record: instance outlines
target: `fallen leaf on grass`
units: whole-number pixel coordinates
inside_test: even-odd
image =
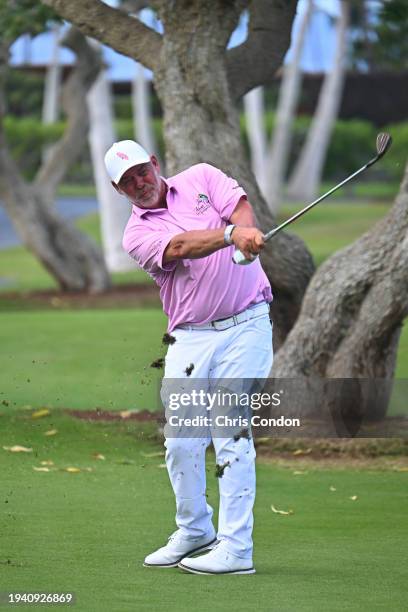
[[[128,410],[124,411],[120,411],[119,413],[121,418],[126,419],[130,417],[132,413],[132,411]]]
[[[50,460],[45,460],[40,462],[40,464],[43,466],[53,466],[54,464],[54,462]]]
[[[33,450],[32,448],[28,448],[23,446],[15,445],[10,447],[8,446],[3,446],[3,449],[12,452],[32,452]]]
[[[165,456],[165,451],[161,451],[148,453],[141,451],[140,455],[141,454],[144,457],[149,458]]]
[[[356,495],[353,496],[352,497],[351,495],[350,500],[355,501],[358,499],[358,496]]]
[[[254,439],[255,444],[264,444],[269,442],[271,438],[267,437],[258,437]]]
[[[63,300],[57,297],[53,297],[50,301],[50,304],[55,307],[58,307],[64,304]]]
[[[274,505],[271,505],[271,509],[274,513],[282,515],[290,515],[294,513],[291,509],[287,511],[279,510],[274,507]]]
[[[32,419],[36,419],[44,417],[49,415],[50,414],[50,410],[46,409],[41,409],[32,413],[31,417]]]
[[[306,471],[297,470],[293,472],[293,475],[303,475],[309,473]]]
[[[334,486],[330,486],[329,490],[333,492],[337,490]]]
[[[105,456],[103,454],[97,453],[95,453],[91,456],[94,458],[98,460],[105,460]]]
[[[48,436],[52,436],[57,434],[58,430],[56,429],[52,429],[47,431],[42,435]]]
[[[293,450],[293,455],[295,456],[299,455],[308,454],[312,452],[312,448],[309,448],[305,450],[303,449],[296,449],[294,452]]]
[[[77,473],[81,472],[81,469],[76,467],[69,467],[65,468],[62,468],[62,470],[70,473]]]
[[[33,466],[33,470],[37,471],[38,472],[50,472],[50,469],[47,467],[37,467]]]

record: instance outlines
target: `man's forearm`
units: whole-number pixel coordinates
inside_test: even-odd
[[[208,230],[191,230],[175,236],[170,241],[165,251],[163,259],[165,263],[174,260],[186,258],[193,259],[204,257],[226,246],[224,240],[224,234],[225,228]]]

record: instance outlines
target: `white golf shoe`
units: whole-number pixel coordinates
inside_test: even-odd
[[[187,557],[182,559],[178,566],[185,571],[197,574],[215,575],[216,574],[254,574],[256,571],[253,565],[252,558],[241,558],[229,552],[226,547],[226,543],[221,541],[207,554],[194,558]]]
[[[143,565],[146,567],[158,567],[167,568],[176,567],[184,557],[211,549],[217,542],[215,530],[211,535],[194,538],[183,536],[180,530],[176,530],[170,537],[167,545],[148,555],[145,559]]]

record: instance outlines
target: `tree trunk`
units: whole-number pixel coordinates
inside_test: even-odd
[[[67,128],[62,138],[52,149],[52,153],[40,169],[33,184],[29,185],[24,181],[9,152],[5,138],[3,124],[5,113],[4,86],[4,77],[7,65],[7,51],[3,46],[0,62],[0,197],[24,245],[31,250],[56,280],[62,290],[84,289],[95,292],[105,289],[110,285],[109,276],[98,248],[91,241],[72,225],[60,217],[53,207],[56,188],[70,165],[84,147],[88,124],[88,118],[83,102],[87,89],[92,83],[100,68],[100,64],[83,36],[72,29],[65,42],[77,53],[78,61],[66,84],[64,98],[68,121]]]
[[[309,380],[322,378],[353,379],[355,403],[349,408],[354,410],[356,418],[380,418],[385,415],[395,366],[398,342],[403,322],[408,313],[408,163],[404,179],[394,205],[388,215],[353,244],[336,253],[319,268],[308,287],[299,317],[283,346],[276,356],[272,371],[274,378],[299,379],[298,389]],[[321,409],[329,403],[333,411],[340,413],[342,409],[342,397],[333,398],[326,386],[318,398]],[[302,401],[297,402],[294,395],[286,409],[307,415],[308,406]],[[373,386],[379,379],[384,382],[381,395],[373,403]],[[369,385],[365,379],[372,379],[373,385]]]
[[[337,27],[337,39],[336,50],[333,68],[326,76],[322,86],[315,114],[305,142],[289,183],[287,192],[290,198],[312,200],[317,196],[331,135],[341,102],[341,95],[343,87],[346,67],[345,61],[349,8],[349,4],[344,0],[341,4],[341,14]]]
[[[55,279],[61,290],[86,290],[90,292],[99,292],[109,287],[109,280],[100,251],[94,243],[67,220],[62,219],[55,210],[53,200],[49,201],[45,193],[23,182],[15,166],[5,152],[4,145],[0,141],[0,193],[5,208],[22,242],[35,256]],[[3,178],[7,172],[7,181]]]
[[[178,10],[171,4],[163,3],[160,14],[166,34],[163,38],[160,62],[155,72],[156,90],[161,101],[164,115],[163,122],[168,174],[172,174],[198,162],[209,162],[235,177],[247,191],[249,200],[255,208],[261,228],[267,231],[274,224],[251,171],[240,140],[238,112],[229,90],[224,55],[220,52],[225,46],[239,15],[238,5],[219,1],[211,2],[211,10],[197,10],[198,2],[178,3]],[[314,268],[312,260],[303,243],[296,237],[281,232],[262,256],[262,262],[271,281],[275,298],[272,315],[276,324],[274,342],[275,348],[280,346],[297,317],[304,292]],[[207,78],[211,66],[211,81]]]
[[[258,87],[247,93],[244,97],[244,103],[247,135],[250,149],[251,167],[256,179],[263,197],[266,197],[266,166],[265,162],[266,154],[266,139],[264,121],[264,100],[263,87]]]
[[[275,123],[272,134],[272,141],[266,159],[267,182],[266,187],[267,201],[269,208],[273,214],[277,214],[281,206],[282,192],[290,151],[292,132],[292,126],[301,85],[301,58],[306,34],[313,11],[313,0],[308,0],[307,7],[302,17],[301,23],[294,42],[292,58],[283,68],[283,76],[280,88]]]
[[[89,92],[87,98],[90,119],[89,140],[92,163],[100,214],[101,229],[105,262],[110,272],[120,272],[130,270],[134,270],[135,266],[133,261],[124,250],[122,246],[123,233],[130,214],[130,204],[114,190],[110,182],[104,163],[104,156],[106,152],[116,139],[113,121],[113,110],[111,88],[106,76],[106,70],[102,69],[96,81]]]

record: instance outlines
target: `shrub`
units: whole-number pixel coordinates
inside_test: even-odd
[[[66,124],[62,121],[53,124],[47,125],[42,124],[40,120],[33,118],[18,118],[11,116],[6,116],[4,123],[7,140],[11,148],[14,158],[17,162],[24,176],[28,179],[32,179],[40,165],[41,161],[42,152],[46,145],[57,141],[63,134]]]
[[[338,120],[335,125],[332,136],[324,169],[323,180],[331,181],[347,176],[365,164],[375,153],[375,141],[377,130],[370,122],[356,120]],[[43,125],[40,120],[32,118],[17,118],[9,115],[5,120],[6,135],[14,156],[21,168],[25,177],[31,179],[40,165],[43,147],[48,144],[55,142],[62,136],[66,123],[62,121],[51,125]],[[367,176],[368,180],[377,179],[396,182],[401,179],[406,161],[406,151],[408,151],[408,122],[387,126],[384,130],[389,131],[393,137],[394,143],[390,151],[378,165],[373,168]],[[297,117],[294,124],[289,162],[289,174],[293,168],[303,145],[311,121],[310,117]],[[88,147],[85,147],[78,161],[69,172],[68,181],[84,183],[93,181],[92,168]],[[118,139],[131,139],[135,136],[132,118],[115,120],[115,126]],[[153,118],[153,128],[159,156],[164,161],[164,143],[161,118]],[[242,139],[247,152],[249,148],[246,130],[245,114],[240,115],[240,129]],[[264,122],[269,138],[274,126],[275,116],[272,112],[266,112]]]

